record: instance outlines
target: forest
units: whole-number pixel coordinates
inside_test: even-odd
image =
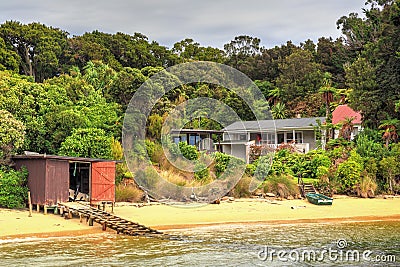
[[[267,100],[274,118],[290,118],[300,115],[304,117],[328,116],[328,123],[325,127],[335,127],[329,123],[332,110],[340,104],[347,104],[362,114],[365,131],[352,141],[343,136],[337,140],[331,140],[325,151],[318,150],[306,155],[296,155],[286,148],[278,152],[271,170],[268,174],[279,182],[289,176],[304,175],[315,180],[315,185],[324,191],[363,195],[373,195],[378,192],[393,193],[400,192],[400,147],[397,143],[400,124],[400,0],[367,0],[361,14],[351,13],[338,19],[336,24],[343,36],[334,40],[330,37],[320,37],[317,42],[306,40],[298,45],[288,41],[284,44],[270,48],[262,47],[260,38],[244,35],[238,36],[220,48],[202,46],[194,40],[189,38],[177,42],[170,48],[150,40],[142,33],[127,34],[119,32],[114,34],[95,31],[72,37],[67,31],[37,22],[26,24],[15,21],[7,21],[0,25],[0,157],[2,186],[0,190],[0,206],[5,206],[5,190],[13,185],[26,183],[22,174],[11,170],[11,155],[28,151],[51,154],[116,159],[122,159],[121,134],[125,110],[131,98],[142,83],[154,74],[176,64],[195,61],[210,61],[228,65],[244,73],[254,81]],[[241,98],[228,89],[210,84],[199,83],[182,86],[164,95],[153,109],[147,123],[147,131],[150,147],[158,146],[160,129],[169,112],[185,100],[200,97],[209,97],[221,101],[234,109],[242,120],[255,119]],[[188,126],[195,128],[218,129],[219,125],[211,120],[203,118]],[[120,181],[125,176],[129,176],[125,167],[120,167]],[[254,166],[249,166],[247,174],[251,177]]]

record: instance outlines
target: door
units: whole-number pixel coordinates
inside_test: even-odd
[[[92,162],[91,183],[91,195],[90,193],[91,204],[95,204],[102,201],[115,202],[115,162]]]

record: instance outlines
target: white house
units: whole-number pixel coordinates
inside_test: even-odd
[[[318,125],[318,120],[322,123],[326,122],[326,117],[315,117],[313,118],[303,118],[285,119],[269,120],[236,122],[228,126],[223,129],[223,141],[220,143],[222,147],[223,152],[245,160],[247,162],[249,162],[249,157],[250,147],[253,145],[260,145],[275,148],[282,144],[293,143],[299,152],[307,153],[308,151],[316,148],[316,137],[314,127]]]

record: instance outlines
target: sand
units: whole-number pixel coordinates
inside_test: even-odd
[[[317,206],[309,203],[305,200],[286,200],[282,201],[259,199],[238,199],[232,202],[224,201],[219,204],[207,205],[199,207],[179,207],[162,204],[147,205],[139,208],[131,205],[117,204],[114,210],[116,215],[158,229],[175,229],[207,225],[234,223],[265,223],[269,224],[280,223],[334,222],[387,220],[394,221],[400,220],[400,198],[376,199],[343,198],[334,199],[333,206]],[[34,212],[32,217],[28,217],[28,210],[16,210],[0,209],[0,239],[5,239],[26,236],[67,236],[101,232],[101,227],[97,224],[92,227],[88,226],[84,220],[81,224],[77,218],[67,220],[58,215],[38,213]]]
[[[91,227],[84,222],[80,223],[79,219],[67,220],[58,215],[50,214],[44,215],[43,212],[39,213],[35,212],[32,213],[32,217],[29,217],[29,213],[28,210],[20,210],[0,209],[0,239],[4,239],[21,237],[30,236],[30,237],[63,236],[76,235],[101,232],[101,227],[98,225]]]

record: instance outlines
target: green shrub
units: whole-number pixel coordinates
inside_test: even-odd
[[[185,142],[179,142],[179,148],[182,154],[186,159],[191,160],[195,160],[199,158],[199,152],[198,152],[196,147],[192,145],[189,145]]]
[[[271,171],[274,172],[278,171],[277,168],[278,170],[276,163],[274,166],[275,161],[274,161],[271,166],[271,157],[267,155],[265,156],[261,156],[253,163],[256,165],[256,169],[254,173],[254,176],[259,180],[264,180],[268,175],[273,167],[275,167],[276,168]]]
[[[337,179],[340,184],[340,192],[343,193],[354,193],[355,187],[357,185],[360,183],[360,178],[362,169],[362,165],[359,163],[353,160],[347,160],[340,164],[339,165],[336,174]]]
[[[133,185],[128,185],[126,186],[121,184],[116,186],[115,193],[116,202],[140,202],[142,199],[144,194],[142,190]]]
[[[221,176],[221,175],[226,169],[231,159],[233,159],[233,156],[223,153],[219,152],[215,152],[211,155],[215,162],[214,167],[216,174],[216,176],[217,178]]]
[[[27,183],[28,172],[26,168],[22,168],[22,171],[8,170],[0,169],[0,207],[11,208],[24,208],[26,204],[28,188]]]
[[[205,181],[209,179],[210,177],[210,171],[205,163],[201,162],[202,161],[197,161],[194,167],[194,178],[197,180],[203,180]]]

